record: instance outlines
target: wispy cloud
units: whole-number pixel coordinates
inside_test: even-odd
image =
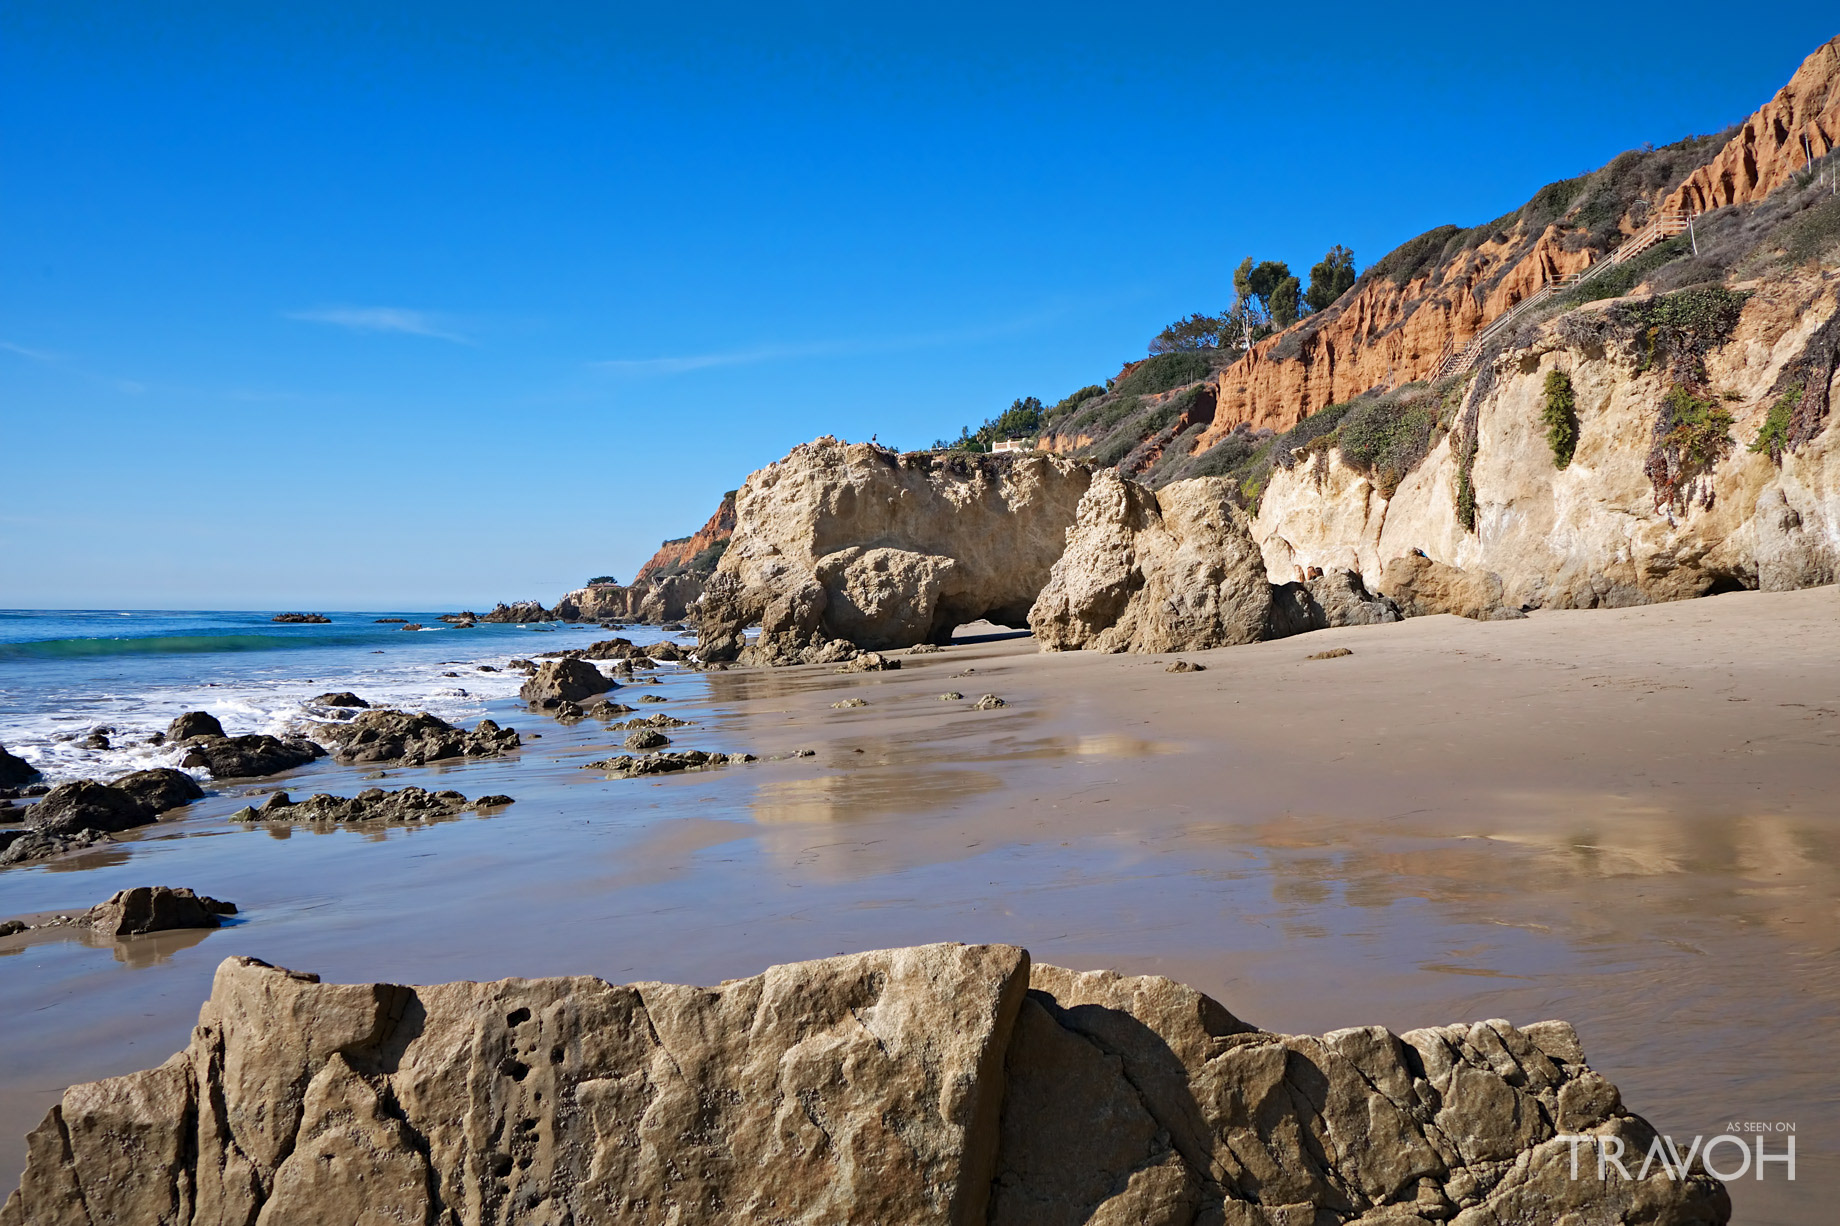
[[[329,324],[357,331],[401,333],[472,345],[471,339],[442,326],[436,316],[424,311],[389,307],[332,307],[286,313],[287,318],[299,321]]]
[[[38,362],[53,362],[59,360],[58,355],[43,351],[33,349],[6,341],[0,341],[0,349]]]
[[[589,362],[590,367],[616,374],[669,375],[717,367],[747,365],[779,360],[852,354],[874,354],[982,343],[1030,331],[1064,317],[1071,309],[1066,305],[1057,305],[1028,315],[987,325],[963,329],[870,338],[844,339],[797,344],[765,345],[717,352],[638,359],[616,359]]]

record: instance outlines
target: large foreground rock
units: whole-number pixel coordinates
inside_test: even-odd
[[[982,618],[1021,625],[1065,546],[1065,535],[1092,475],[1080,464],[1038,454],[993,456],[957,453],[901,453],[827,437],[795,448],[786,458],[751,475],[737,496],[735,530],[699,605],[702,660],[759,663],[832,662],[847,658],[856,647],[881,650],[948,638],[955,626]],[[747,643],[742,631],[756,624],[762,629],[758,642]]]
[[[1653,1133],[1585,1063],[1570,1027],[1555,1021],[1517,1029],[1500,1020],[1393,1035],[1377,1027],[1298,1038],[1255,1030],[1203,995],[1166,980],[1037,968],[1015,947],[934,945],[783,966],[711,989],[570,978],[431,986],[330,985],[242,957],[223,962],[188,1048],[157,1069],[70,1088],[31,1136],[23,1182],[0,1212],[0,1226],[124,1223],[639,1223],[675,1226],[747,1222],[1045,1226],[1049,1223],[1422,1226],[1430,1221],[1711,1224],[1730,1216],[1724,1188],[1703,1174],[1598,1182],[1589,1155],[1573,1181],[1564,1131],[1616,1138],[1643,1154]]]
[[[1029,615],[1029,623],[1043,649],[1155,652],[1202,649],[1260,641],[1269,634],[1272,598],[1263,560],[1233,499],[1231,482],[1218,478],[1200,478],[1174,483],[1157,492],[1108,471],[1095,475],[1068,536],[1066,548]]]

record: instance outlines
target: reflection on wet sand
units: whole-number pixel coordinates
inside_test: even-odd
[[[1790,593],[1788,621],[1683,644],[1658,610],[1451,627],[1436,619],[1324,633],[1358,648],[1334,673],[1303,664],[1294,642],[1230,649],[1204,674],[1167,675],[1158,659],[1032,655],[1024,642],[959,647],[868,678],[807,669],[672,678],[677,745],[780,759],[667,779],[606,781],[579,765],[608,751],[606,730],[513,718],[542,733],[516,760],[467,762],[441,784],[519,798],[501,817],[418,826],[249,837],[226,822],[241,797],[215,796],[165,834],[240,836],[138,839],[90,855],[88,872],[16,871],[1,879],[21,910],[87,906],[126,884],[185,884],[253,907],[251,921],[190,949],[176,943],[134,973],[73,941],[7,959],[0,1106],[11,1148],[0,1152],[0,1183],[17,1174],[19,1141],[57,1085],[155,1064],[183,1043],[219,957],[244,953],[337,979],[420,982],[568,973],[707,984],[792,959],[933,940],[1015,941],[1047,963],[1170,975],[1210,992],[1247,1020],[1296,1033],[1378,1022],[1396,1030],[1469,1018],[1570,1018],[1628,1102],[1674,1135],[1710,1134],[1739,1119],[1797,1120],[1803,1163],[1797,1185],[1735,1188],[1741,1222],[1812,1222],[1840,1191],[1840,1095],[1820,1053],[1840,1025],[1840,830],[1830,798],[1832,747],[1756,703],[1741,729],[1726,725],[1733,686],[1816,703],[1840,670],[1779,645],[1810,641],[1833,622],[1832,597]],[[1576,687],[1570,664],[1594,653],[1641,659],[1690,684],[1650,707],[1652,687]],[[1010,705],[992,713],[937,700],[944,689],[999,692]],[[323,767],[302,790],[363,787],[353,772]],[[1762,662],[1704,664],[1713,643],[1740,644]],[[852,713],[828,708],[840,691],[872,698]],[[1454,639],[1489,642],[1488,654],[1449,649]],[[1662,629],[1614,642],[1617,625]],[[974,667],[975,684],[945,682]]]

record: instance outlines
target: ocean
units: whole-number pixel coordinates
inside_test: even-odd
[[[51,783],[80,778],[108,779],[129,771],[178,763],[178,748],[149,743],[177,714],[208,709],[230,734],[306,732],[305,722],[327,711],[310,700],[327,692],[353,691],[373,705],[428,711],[450,722],[471,724],[514,696],[525,677],[515,672],[482,672],[481,668],[610,636],[593,625],[480,625],[461,630],[439,620],[440,612],[401,610],[326,613],[330,624],[276,624],[274,611],[0,610],[0,746],[34,764]],[[674,637],[649,626],[617,631],[638,644]],[[418,632],[379,620],[398,617],[423,626]],[[85,742],[102,729],[110,747],[90,748]]]

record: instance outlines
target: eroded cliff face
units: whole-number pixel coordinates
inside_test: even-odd
[[[1572,343],[1565,336],[1590,333],[1555,320],[1532,346],[1505,355],[1471,382],[1457,426],[1388,498],[1332,449],[1304,452],[1292,468],[1272,472],[1251,528],[1274,580],[1294,579],[1300,567],[1350,568],[1378,585],[1388,562],[1419,550],[1440,563],[1500,575],[1507,606],[1571,608],[1612,607],[1689,597],[1736,588],[1783,590],[1831,582],[1840,574],[1840,456],[1827,417],[1840,341],[1840,273],[1811,270],[1752,286],[1733,334],[1705,357],[1705,393],[1733,417],[1721,455],[1672,499],[1650,477],[1658,427],[1677,378],[1665,362],[1650,364],[1641,338]],[[1559,470],[1542,421],[1547,376],[1562,371],[1574,388],[1579,434],[1574,458]],[[1794,389],[1806,440],[1776,461],[1749,448],[1774,405]],[[1475,501],[1474,531],[1459,521],[1458,494],[1470,439],[1475,449],[1467,471]]]
[[[1392,1034],[1376,1026],[1307,1038],[1258,1031],[1203,994],[1164,979],[1035,967],[1017,947],[929,945],[784,966],[712,989],[567,978],[438,985],[331,985],[243,957],[224,962],[189,1046],[156,1069],[70,1088],[31,1136],[23,1181],[0,1211],[0,1226],[391,1224],[625,1223],[694,1226],[747,1222],[953,1226],[1083,1223],[1154,1226],[1566,1221],[1711,1226],[1730,1217],[1724,1187],[1699,1170],[1596,1179],[1592,1145],[1615,1137],[1625,1154],[1646,1154],[1657,1135],[1588,1064],[1570,1025],[1492,1021]]]
[[[1759,201],[1787,183],[1807,165],[1809,150],[1818,160],[1840,143],[1840,36],[1812,53],[1776,97],[1749,118],[1713,161],[1695,172],[1669,196],[1663,207],[1704,212],[1718,207]]]
[[[1037,454],[901,453],[826,437],[797,447],[785,458],[749,476],[737,497],[734,533],[698,608],[701,658],[756,663],[793,663],[846,658],[858,648],[878,650],[943,638],[958,624],[984,618],[1021,625],[1064,547],[1065,534],[1092,476],[1084,465]],[[742,632],[757,624],[762,633],[750,644]]]

